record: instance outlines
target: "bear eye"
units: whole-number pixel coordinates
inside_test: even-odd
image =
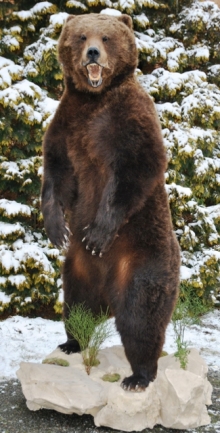
[[[104,42],[108,41],[108,37],[107,36],[103,36],[102,41],[103,39],[103,43]]]
[[[85,41],[87,39],[85,35],[83,35],[85,34],[81,35],[80,39],[83,41]]]

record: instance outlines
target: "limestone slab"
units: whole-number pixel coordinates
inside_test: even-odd
[[[44,358],[61,358],[70,362],[68,367],[53,365],[21,362],[17,375],[22,385],[22,389],[27,401],[27,405],[30,410],[51,409],[68,414],[75,413],[79,415],[86,414],[93,415],[95,426],[104,426],[125,431],[141,431],[146,428],[153,428],[157,423],[169,428],[182,429],[188,429],[209,424],[210,420],[206,405],[211,404],[212,387],[207,378],[207,365],[200,356],[197,350],[193,349],[189,352],[187,369],[182,371],[178,360],[172,355],[160,358],[158,365],[158,374],[156,379],[143,393],[136,393],[123,390],[120,385],[123,378],[131,374],[131,368],[125,356],[123,346],[116,346],[100,350],[99,357],[100,365],[92,368],[89,376],[86,372],[80,354],[66,355],[58,349]],[[112,383],[103,381],[102,376],[107,373],[118,373],[121,378],[119,382]]]

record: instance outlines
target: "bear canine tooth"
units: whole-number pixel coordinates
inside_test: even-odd
[[[102,76],[98,81],[92,80],[89,78],[88,81],[91,86],[95,88],[96,88],[102,84]]]

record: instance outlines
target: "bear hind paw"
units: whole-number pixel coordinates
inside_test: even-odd
[[[74,340],[67,340],[67,342],[62,344],[58,345],[58,349],[59,347],[64,353],[68,354],[80,352],[80,347],[78,342]]]
[[[143,392],[148,386],[150,382],[154,380],[154,378],[150,379],[145,376],[144,376],[141,374],[134,374],[126,378],[122,381],[121,386],[125,391],[138,392]]]

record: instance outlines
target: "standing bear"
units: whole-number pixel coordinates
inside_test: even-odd
[[[68,234],[65,224],[66,219],[71,233],[69,247],[63,268],[64,302],[64,318],[68,317],[69,308],[81,302],[95,314],[108,310],[115,318],[117,329],[120,334],[127,358],[134,373],[123,380],[122,387],[127,390],[136,391],[144,390],[155,378],[157,371],[157,362],[164,344],[165,332],[177,299],[180,261],[178,244],[173,231],[167,195],[164,185],[164,174],[167,162],[160,126],[153,102],[136,80],[134,74],[138,59],[131,18],[125,14],[118,17],[95,14],[78,16],[69,15],[62,31],[58,45],[59,59],[63,68],[65,80],[65,90],[58,108],[44,138],[44,175],[42,189],[42,209],[46,232],[52,243],[59,247],[63,245]],[[79,344],[67,333],[67,342],[58,346],[67,353],[80,351]]]

